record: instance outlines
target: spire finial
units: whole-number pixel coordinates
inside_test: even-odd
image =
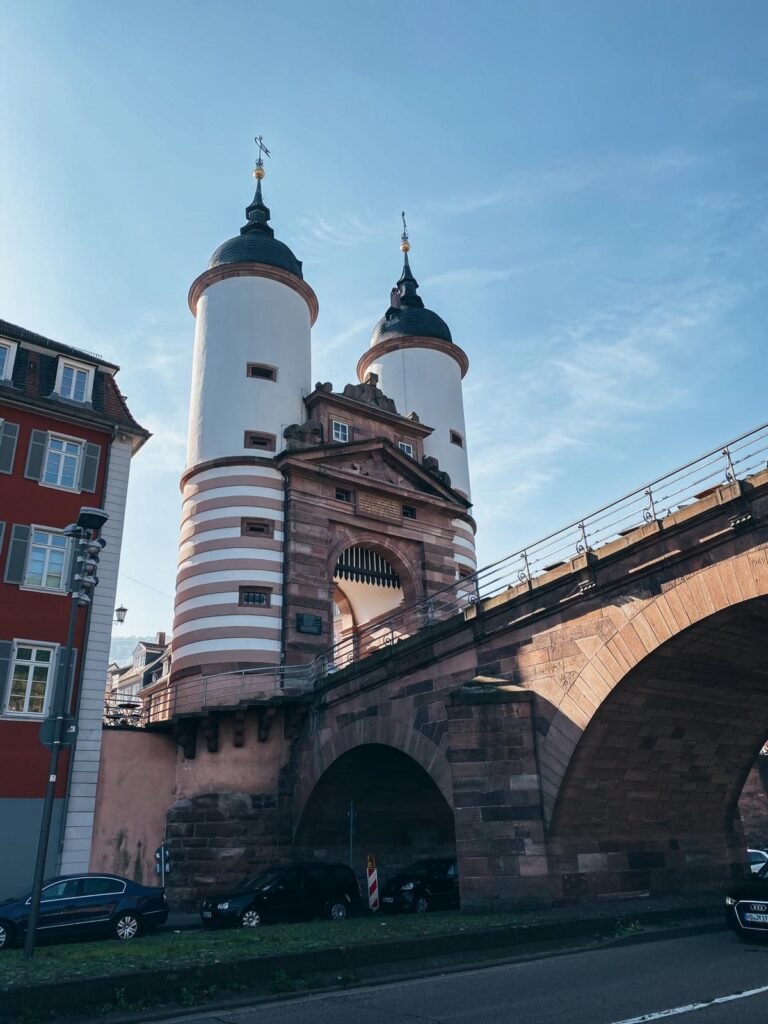
[[[406,261],[407,259],[407,254],[410,250],[410,244],[406,221],[405,211],[401,211],[401,215],[403,226],[403,230],[401,236],[401,241],[400,248],[402,252],[406,254]]]
[[[259,181],[264,178],[265,174],[263,159],[263,155],[271,156],[271,152],[263,143],[263,137],[260,135],[254,139],[257,146],[258,154],[255,166],[253,172],[253,177]]]
[[[253,201],[246,209],[247,224],[241,229],[241,235],[253,231],[259,231],[272,237],[274,233],[273,229],[267,223],[270,218],[270,212],[264,203],[262,195],[261,182],[265,175],[263,156],[271,156],[270,150],[264,145],[262,136],[255,137],[258,154],[252,177],[256,178],[256,191]]]

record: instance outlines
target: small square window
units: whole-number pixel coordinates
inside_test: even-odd
[[[269,607],[271,604],[271,588],[252,586],[243,586],[239,588],[239,606],[248,607]]]
[[[273,382],[277,380],[277,368],[266,364],[254,363],[248,363],[247,368],[248,376],[252,378],[266,380]]]
[[[246,448],[259,449],[267,451],[276,451],[276,438],[274,434],[256,431],[246,431],[244,437],[244,445]]]
[[[402,451],[407,455],[412,458],[414,457],[414,449],[413,444],[403,441],[398,441],[398,448]]]
[[[458,565],[458,575],[459,579],[467,579],[474,576],[475,573],[474,570],[464,565]]]
[[[417,517],[416,509],[412,506],[402,505],[402,514],[404,518],[415,520]]]
[[[274,530],[274,524],[272,520],[261,518],[243,518],[241,521],[241,536],[249,536],[272,537]]]
[[[332,420],[332,437],[333,441],[338,442],[345,443],[349,441],[349,425],[343,422]]]
[[[353,497],[353,491],[341,488],[336,488],[335,495],[335,499],[338,501],[348,503],[352,503]]]
[[[451,443],[463,448],[464,444],[463,438],[461,434],[454,430],[450,430],[450,441]]]

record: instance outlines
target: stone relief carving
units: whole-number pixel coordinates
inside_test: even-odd
[[[422,465],[425,470],[435,477],[446,486],[451,487],[451,479],[448,473],[440,470],[439,465],[439,461],[435,458],[431,456],[425,456],[422,461]]]
[[[368,373],[363,384],[348,384],[344,387],[343,397],[379,408],[391,413],[397,414],[397,408],[393,400],[384,395],[378,385],[378,375],[374,373]]]
[[[303,424],[292,424],[285,428],[283,435],[287,443],[286,450],[302,450],[319,446],[323,439],[323,430],[321,422],[310,420]]]

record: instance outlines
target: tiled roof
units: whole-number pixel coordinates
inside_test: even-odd
[[[0,383],[0,398],[22,400],[60,412],[67,410],[76,412],[79,418],[117,426],[144,439],[151,435],[132,416],[112,374],[102,369],[95,368],[91,403],[80,403],[66,400],[53,393],[55,387],[58,355],[67,355],[98,367],[105,366],[113,370],[120,369],[95,354],[66,345],[7,322],[0,319],[0,337],[19,342],[11,381]],[[50,356],[25,347],[25,343],[50,350]]]

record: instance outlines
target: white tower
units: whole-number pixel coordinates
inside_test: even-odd
[[[402,274],[390,296],[390,307],[374,329],[369,349],[358,362],[357,371],[361,383],[370,371],[379,375],[379,386],[386,395],[392,398],[401,414],[416,412],[421,422],[435,429],[424,441],[424,454],[438,460],[440,470],[449,473],[453,488],[470,499],[470,487],[462,388],[462,381],[470,365],[465,352],[453,341],[449,327],[437,314],[425,307],[409,264],[410,243],[403,213],[403,231],[400,247],[405,256]],[[456,535],[454,539],[458,564],[463,570],[476,568],[473,532],[459,520],[455,520]]]
[[[306,419],[302,400],[310,391],[310,329],[319,311],[316,296],[303,279],[301,263],[269,227],[270,212],[262,200],[263,159],[260,152],[254,173],[257,183],[255,198],[246,211],[247,221],[239,235],[221,244],[189,291],[189,305],[196,320],[186,469],[182,479],[183,504],[173,637],[173,678],[177,679],[280,663],[282,642],[283,548],[284,499],[282,474],[274,465],[274,457],[283,449],[283,428]]]

